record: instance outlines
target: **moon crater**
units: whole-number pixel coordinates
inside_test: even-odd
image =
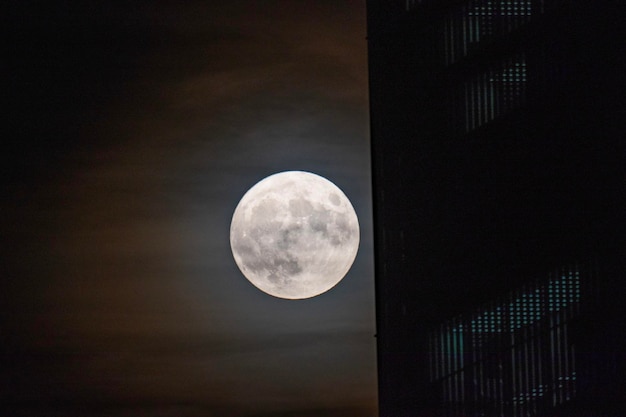
[[[331,182],[315,174],[301,171],[287,171],[270,176],[259,182],[244,195],[234,212],[231,224],[230,243],[236,264],[247,279],[258,288],[271,295],[282,298],[295,299],[309,298],[327,291],[338,283],[349,270],[356,256],[359,243],[359,226],[356,214],[346,195]]]

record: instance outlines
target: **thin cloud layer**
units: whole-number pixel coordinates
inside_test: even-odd
[[[364,9],[360,3],[278,1],[258,2],[158,2],[126,4],[98,2],[67,8],[27,10],[32,33],[23,36],[40,71],[28,67],[25,53],[16,54],[16,67],[30,68],[15,79],[36,84],[19,92],[15,153],[1,227],[3,243],[12,248],[4,263],[7,277],[0,290],[8,298],[1,311],[4,361],[0,374],[3,396],[0,411],[10,414],[81,416],[218,416],[222,417],[374,415],[376,399],[367,124]],[[323,297],[297,302],[273,299],[257,290],[240,275],[228,247],[229,219],[242,193],[267,174],[286,169],[308,169],[335,181],[352,200],[361,222],[362,244],[353,268],[343,282]],[[38,126],[28,126],[31,115],[41,115]]]

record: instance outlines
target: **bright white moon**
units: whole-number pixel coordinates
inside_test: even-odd
[[[318,175],[301,171],[288,171],[272,175],[255,184],[242,198],[234,212],[230,230],[230,244],[237,265],[246,278],[259,289],[276,297],[290,299],[305,299],[324,293],[336,285],[348,272],[357,254],[360,236],[358,220],[353,207],[343,192],[331,182]]]

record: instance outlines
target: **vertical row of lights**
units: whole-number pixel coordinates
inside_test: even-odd
[[[580,272],[576,269],[569,269],[561,272],[559,276],[551,281],[548,286],[548,308],[551,312],[559,310],[580,301]]]
[[[514,331],[535,322],[540,319],[544,313],[544,293],[543,288],[540,287],[522,294],[521,296],[512,302],[509,309],[510,313],[509,327],[510,331]]]

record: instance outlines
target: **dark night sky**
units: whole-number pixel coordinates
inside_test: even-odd
[[[363,417],[376,415],[374,301],[367,95],[365,4],[361,1],[232,0],[228,1],[100,1],[12,2],[3,12],[4,38],[9,48],[3,84],[10,110],[5,114],[0,237],[2,249],[0,296],[0,414],[16,416],[104,416]],[[228,239],[231,215],[240,197],[256,182],[272,173],[292,169],[312,171],[335,182],[353,202],[361,225],[361,246],[353,268],[338,286],[317,298],[299,301],[278,300],[259,291],[243,278],[232,259]]]

